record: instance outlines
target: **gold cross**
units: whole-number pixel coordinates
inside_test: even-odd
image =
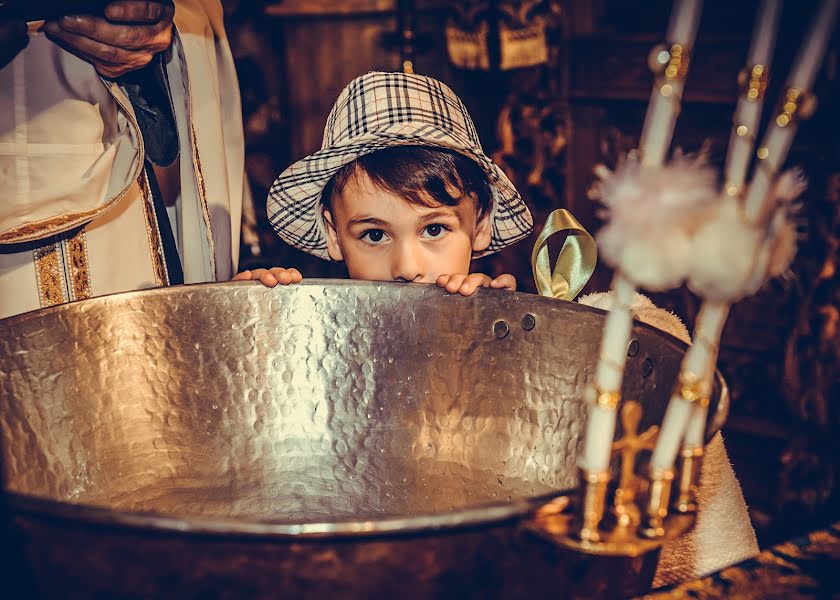
[[[621,464],[619,484],[615,494],[615,506],[621,525],[628,526],[636,519],[636,513],[633,501],[638,484],[635,474],[635,463],[637,454],[643,450],[652,450],[655,445],[659,430],[658,426],[652,426],[642,434],[638,435],[638,429],[642,416],[642,408],[640,404],[634,401],[627,401],[622,405],[621,418],[624,431],[623,437],[613,444],[612,449],[621,455]]]

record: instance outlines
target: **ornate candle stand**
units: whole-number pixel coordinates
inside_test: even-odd
[[[637,402],[628,400],[623,403],[620,414],[624,435],[612,445],[612,454],[617,469],[592,475],[581,469],[577,495],[561,497],[542,507],[537,513],[533,530],[571,549],[591,554],[615,556],[639,556],[683,535],[692,528],[696,519],[695,503],[683,499],[693,498],[692,488],[696,485],[699,472],[696,461],[682,460],[675,470],[653,474],[647,465],[639,467],[639,454],[653,450],[659,431],[656,425],[640,433],[639,426],[642,416],[642,408]],[[678,482],[677,502],[668,503],[670,489],[674,480]]]

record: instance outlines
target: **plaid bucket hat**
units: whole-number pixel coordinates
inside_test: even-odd
[[[449,87],[432,78],[398,72],[370,72],[355,79],[341,92],[328,118],[321,149],[287,168],[277,179],[270,190],[267,203],[268,218],[280,237],[290,245],[327,260],[326,230],[321,209],[321,195],[328,182],[342,167],[367,154],[390,147],[410,145],[448,149],[473,159],[487,175],[494,199],[492,213],[492,241],[483,255],[495,252],[527,236],[532,228],[532,217],[520,195],[504,173],[482,150],[474,125],[463,103]]]

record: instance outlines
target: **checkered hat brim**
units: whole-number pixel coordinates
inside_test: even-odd
[[[291,245],[321,258],[329,259],[321,207],[321,193],[333,175],[345,165],[367,154],[390,147],[405,145],[438,147],[458,152],[474,160],[487,174],[494,198],[492,240],[484,255],[495,252],[527,236],[532,228],[532,217],[520,195],[504,173],[483,152],[474,126],[464,105],[451,89],[435,79],[412,74],[372,72],[355,79],[342,91],[328,118],[321,150],[293,164],[280,175],[271,188],[267,204],[268,218],[282,239]]]

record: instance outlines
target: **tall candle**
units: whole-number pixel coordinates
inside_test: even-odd
[[[693,45],[702,9],[703,4],[702,0],[675,0],[670,18],[667,35],[667,42],[672,43],[679,44],[690,47]]]
[[[612,289],[615,295],[615,305],[607,317],[601,343],[601,353],[595,374],[595,388],[598,393],[619,394],[624,373],[627,349],[632,328],[632,316],[630,309],[635,293],[635,287],[629,279],[618,271],[614,279]],[[675,78],[671,84],[677,86],[677,93],[672,97],[665,96],[658,80],[655,84],[647,114],[640,144],[643,164],[647,166],[661,166],[671,141],[682,94],[682,78]],[[590,472],[602,472],[608,470],[615,428],[616,409],[600,405],[596,402],[590,404],[584,441],[584,450],[580,463],[581,468]],[[702,0],[676,0],[669,24],[667,39],[671,44],[679,44],[687,50],[693,44],[702,7]]]
[[[703,376],[705,380],[702,385],[711,391],[722,330],[729,313],[729,304],[722,302],[706,301],[698,317],[698,322],[695,331],[695,343],[705,343],[709,348],[709,362],[707,371]],[[708,406],[698,402],[693,408],[686,430],[683,446],[692,449],[699,448],[704,445],[704,439]]]
[[[759,166],[750,185],[745,202],[745,214],[752,222],[759,223],[766,215],[768,200],[774,177],[785,161],[796,131],[796,118],[772,122],[759,151],[759,157],[765,164]],[[786,92],[792,88],[802,92],[810,91],[823,60],[826,48],[836,22],[838,7],[838,0],[823,0],[801,47],[785,87]]]
[[[658,166],[662,164],[672,139],[673,132],[681,101],[684,84],[681,75],[672,78],[657,80],[651,94],[641,138],[640,147],[643,163],[647,166]],[[683,60],[687,59],[694,42],[702,8],[702,0],[676,0],[670,19],[666,40],[669,44],[681,46],[686,55]]]
[[[717,347],[728,312],[728,303],[707,301],[698,317],[695,332],[694,342],[686,353],[681,366],[681,382],[688,382],[690,377],[696,380],[695,390],[701,397],[707,393],[711,382],[710,375],[713,371],[717,355]],[[652,468],[659,470],[666,470],[672,468],[694,408],[700,400],[691,401],[683,396],[681,388],[686,383],[681,383],[672,395],[664,418],[662,427],[651,460]]]
[[[594,389],[599,392],[620,394],[632,324],[632,316],[630,309],[635,293],[633,284],[620,274],[616,274],[613,282],[614,304],[607,317],[601,344],[601,356],[596,369]],[[608,470],[615,429],[616,411],[615,407],[606,407],[594,402],[589,407],[581,467],[590,472],[602,472]]]
[[[739,194],[745,182],[747,170],[752,158],[752,154],[764,100],[763,85],[768,75],[775,41],[781,2],[777,0],[764,0],[759,10],[754,31],[753,38],[746,65],[746,75],[749,79],[748,83],[755,82],[759,87],[746,89],[738,102],[729,144],[725,170],[726,192],[732,195]]]

